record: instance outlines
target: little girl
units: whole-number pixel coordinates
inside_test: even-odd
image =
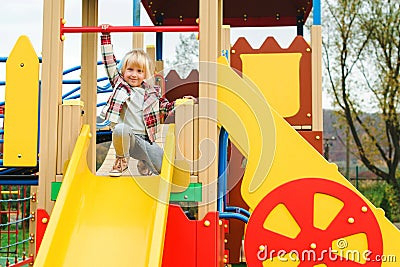
[[[111,38],[110,33],[103,32],[101,39],[101,51],[105,68],[113,91],[100,115],[104,119],[108,119],[111,123],[111,127],[113,128],[112,139],[116,154],[116,159],[112,168],[109,173],[110,176],[116,177],[120,176],[128,167],[129,156],[139,160],[137,167],[141,175],[159,174],[161,170],[163,151],[155,142],[157,127],[160,123],[161,119],[166,117],[174,108],[174,102],[170,102],[166,99],[160,96],[160,88],[151,84],[150,80],[154,71],[152,62],[147,54],[142,50],[132,50],[125,55],[122,61],[121,73],[119,72],[111,43]],[[106,30],[109,25],[102,25],[102,28]],[[188,96],[184,98],[194,99],[192,96]]]

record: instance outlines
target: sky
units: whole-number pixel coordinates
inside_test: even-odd
[[[42,42],[43,12],[43,0],[0,0],[2,14],[0,17],[0,57],[4,57],[8,56],[17,40],[20,35],[28,35],[37,54],[41,56]],[[231,30],[231,44],[233,45],[239,36],[245,36],[250,43],[254,48],[258,48],[268,36],[274,36],[282,47],[288,47],[296,35],[296,27],[276,27],[274,28],[239,28]],[[105,23],[117,26],[132,25],[132,1],[128,0],[98,0],[99,10],[99,24]],[[63,70],[80,65],[80,45],[81,34],[66,34],[66,39],[64,42],[64,61]],[[81,26],[81,4],[82,0],[65,0],[65,12],[66,26]],[[112,33],[113,38],[114,51],[117,58],[121,58],[131,47],[131,41],[132,35],[129,33]],[[173,60],[175,53],[175,48],[179,43],[179,33],[164,33],[163,56],[165,60]],[[144,33],[144,39],[145,45],[155,45],[155,33]],[[141,25],[151,25],[151,21],[142,7],[141,14]],[[5,64],[0,62],[0,81],[5,81]],[[98,76],[103,76],[106,74],[99,68]],[[4,92],[0,90],[0,99]],[[100,61],[100,52],[97,57]],[[66,91],[71,90],[66,87]]]

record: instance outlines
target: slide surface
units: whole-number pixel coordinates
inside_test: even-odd
[[[117,178],[94,176],[87,167],[86,154],[90,138],[89,127],[85,124],[78,139],[53,211],[34,266],[64,267],[117,266],[161,266],[162,253],[164,240],[170,190],[170,182],[172,178],[172,166],[168,159],[173,158],[175,149],[173,131],[174,126],[169,129],[165,150],[162,172],[160,176],[140,177],[125,177]]]

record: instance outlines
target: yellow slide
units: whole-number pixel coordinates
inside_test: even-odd
[[[46,231],[34,265],[36,267],[80,267],[141,266],[146,267],[150,266],[155,267],[161,265],[167,215],[173,168],[170,159],[174,159],[175,149],[173,131],[175,127],[170,127],[167,137],[161,175],[157,176],[112,178],[96,176],[91,173],[87,167],[86,154],[90,138],[89,125],[84,125],[75,147],[61,188]]]
[[[306,141],[273,109],[268,104],[262,91],[246,76],[242,78],[229,67],[225,58],[220,57],[218,61],[218,121],[229,133],[230,139],[247,159],[247,164],[242,183],[241,192],[243,198],[252,211],[246,232],[245,243],[245,252],[248,266],[260,266],[260,260],[264,266],[297,266],[298,262],[281,259],[294,254],[281,253],[278,260],[276,254],[271,256],[263,253],[271,250],[287,252],[296,251],[300,257],[304,251],[311,250],[318,258],[314,260],[314,266],[348,266],[355,262],[369,266],[399,266],[400,256],[400,231],[385,217],[382,209],[377,208],[356,190],[347,179],[340,174],[336,165],[328,162]],[[334,257],[318,257],[324,255],[324,251],[340,257],[334,265]],[[283,72],[280,79],[288,79]],[[340,265],[340,261],[347,261]]]

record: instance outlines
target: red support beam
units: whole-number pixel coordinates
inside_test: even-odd
[[[37,254],[43,239],[44,234],[47,227],[47,224],[50,218],[50,217],[46,211],[47,210],[41,209],[37,209],[36,216],[36,252]]]

